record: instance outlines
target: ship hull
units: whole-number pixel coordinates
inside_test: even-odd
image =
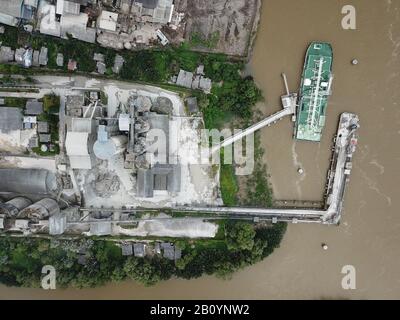
[[[295,128],[295,138],[299,140],[318,142],[321,140],[323,129],[325,125],[327,103],[330,91],[332,80],[332,72],[333,52],[330,44],[322,42],[312,42],[308,48],[304,65],[299,96],[299,102],[297,110],[297,120]]]

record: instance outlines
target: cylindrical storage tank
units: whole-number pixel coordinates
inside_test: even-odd
[[[174,110],[172,101],[169,98],[165,97],[159,97],[156,99],[156,103],[152,106],[151,111],[153,111],[160,114],[171,115],[172,115]]]
[[[57,181],[55,175],[50,171],[42,169],[0,169],[0,192],[5,192],[23,194],[48,194],[53,193],[57,191]]]
[[[32,204],[32,201],[24,197],[17,197],[5,202],[7,203],[0,204],[0,214],[5,214],[8,218],[16,217],[20,211]]]
[[[108,139],[109,140],[103,141],[97,140],[94,145],[93,148],[94,153],[96,157],[102,160],[110,160],[112,157],[125,151],[127,142],[128,140],[127,136],[121,135],[117,136],[113,136]]]
[[[45,198],[31,205],[23,210],[19,213],[18,218],[27,218],[36,221],[46,219],[52,215],[60,213],[60,208],[57,202],[53,199],[49,198]]]
[[[152,102],[150,98],[146,96],[139,96],[135,99],[133,100],[133,104],[135,108],[135,111],[138,112],[143,113],[148,112],[150,111],[152,106]]]

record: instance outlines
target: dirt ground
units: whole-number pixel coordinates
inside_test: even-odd
[[[190,41],[193,34],[201,34],[203,39],[211,39],[213,35],[218,34],[218,40],[216,44],[210,48],[204,47],[196,48],[203,51],[221,52],[235,56],[247,56],[254,28],[258,21],[258,14],[259,0],[176,0],[176,7],[179,12],[185,12],[186,28],[185,27],[184,37],[186,41]]]

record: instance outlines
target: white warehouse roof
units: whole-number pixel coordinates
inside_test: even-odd
[[[69,157],[71,168],[76,169],[91,169],[91,159],[88,150],[88,143],[89,133],[85,132],[72,132],[68,131],[66,139],[66,150]]]
[[[100,15],[98,19],[98,27],[101,29],[111,31],[116,31],[117,25],[118,13],[116,13],[108,11],[103,10]]]

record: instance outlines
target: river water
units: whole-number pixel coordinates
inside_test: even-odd
[[[293,142],[292,137],[293,126],[289,119],[284,119],[276,125],[262,130],[262,142],[266,151],[265,160],[268,164],[276,199],[321,200],[329,162],[331,142],[341,112],[348,111],[358,113],[361,122],[359,148],[355,155],[353,172],[345,200],[345,208],[340,226],[290,225],[280,248],[264,261],[237,273],[228,282],[209,276],[189,281],[176,279],[165,282],[149,289],[130,281],[95,289],[46,291],[37,289],[12,288],[0,287],[0,298],[40,298],[149,299],[235,298],[242,299],[296,298],[317,299],[344,298],[357,299],[400,298],[400,194],[398,184],[400,180],[400,109],[400,0],[300,0],[264,0],[260,27],[251,64],[254,77],[268,99],[260,107],[266,115],[279,110],[279,96],[285,91],[280,77],[281,71],[287,74],[291,91],[298,88],[306,47],[311,40],[331,41],[334,51],[334,92],[328,104],[327,123],[321,143]],[[351,4],[356,8],[357,30],[343,30],[341,26],[341,7]],[[356,268],[356,290],[343,290],[341,270],[347,264]],[[356,57],[360,63],[355,67],[349,62]],[[321,250],[321,243],[328,243],[328,251]],[[306,173],[300,177],[297,172],[300,166]]]

